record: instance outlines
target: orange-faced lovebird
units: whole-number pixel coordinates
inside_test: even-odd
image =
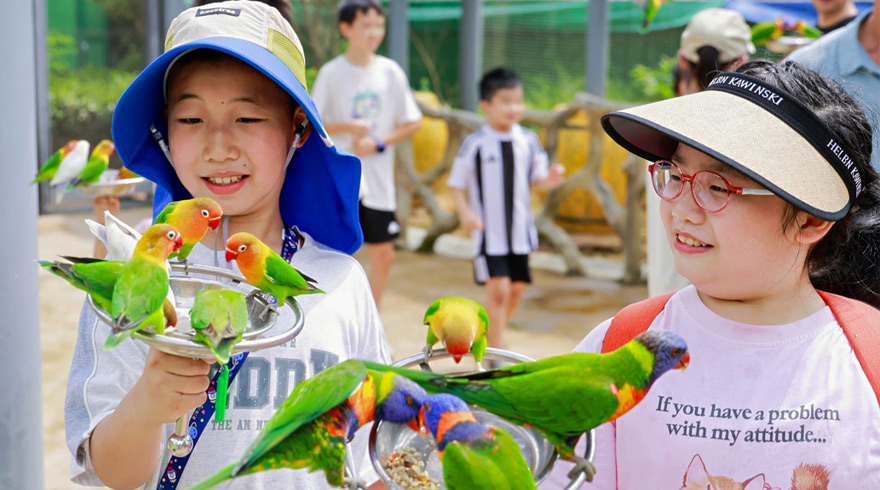
[[[194,330],[196,341],[206,345],[214,354],[219,364],[223,365],[228,362],[235,344],[241,341],[248,325],[248,309],[245,295],[237,291],[226,289],[203,289],[196,294],[190,313],[191,326]]]
[[[138,241],[131,258],[124,265],[114,286],[110,313],[114,322],[111,326],[111,332],[104,344],[105,351],[117,345],[136,331],[150,324],[158,334],[164,334],[164,324],[163,306],[169,287],[169,277],[165,262],[169,254],[180,249],[182,241],[179,231],[171,225],[160,224],[151,226]]]
[[[76,177],[71,180],[64,191],[68,192],[77,187],[88,185],[98,181],[101,175],[109,167],[109,158],[115,150],[114,144],[109,140],[105,139],[100,141],[94,149],[83,167]]]
[[[274,296],[279,306],[283,306],[287,298],[305,294],[325,293],[314,285],[315,280],[301,273],[251,233],[241,232],[229,237],[226,243],[226,262],[236,261],[240,270],[249,283],[257,288]],[[267,313],[269,305],[261,314],[261,318]]]
[[[442,341],[446,349],[452,356],[457,364],[468,351],[472,352],[476,362],[480,364],[487,348],[487,340],[486,336],[489,326],[489,321],[486,311],[482,305],[473,300],[461,297],[444,297],[433,302],[427,310],[424,316],[424,324],[429,326],[424,351],[427,358],[431,355],[433,347],[438,341]]]
[[[192,199],[170,202],[154,220],[154,224],[164,223],[172,225],[179,230],[183,238],[183,245],[180,251],[172,254],[170,258],[176,258],[181,261],[185,261],[195,244],[203,239],[209,228],[215,230],[219,226],[222,215],[222,210],[219,204],[211,198],[201,197]]]
[[[70,140],[66,145],[59,149],[39,168],[38,173],[34,180],[31,182],[32,184],[52,179],[55,175],[62,161],[75,147],[78,141],[76,140]]]

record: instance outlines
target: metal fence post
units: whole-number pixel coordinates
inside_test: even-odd
[[[0,179],[0,227],[11,232],[14,239],[0,240],[0,253],[4,258],[0,270],[0,311],[4,312],[0,328],[5,344],[2,376],[0,380],[0,443],[4,457],[0,457],[0,489],[43,489],[41,391],[41,366],[37,267],[34,263],[37,252],[37,221],[38,213],[37,188],[30,185],[37,159],[37,62],[35,37],[37,18],[36,0],[8,1],[0,20],[0,38],[7,49],[0,50],[0,64],[7,75],[0,78],[0,144],[4,149],[4,178]]]

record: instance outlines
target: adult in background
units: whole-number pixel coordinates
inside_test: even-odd
[[[816,26],[824,35],[848,24],[853,20],[858,17],[858,11],[853,0],[813,0],[812,3],[817,12],[817,21]]]
[[[788,58],[835,80],[861,104],[874,130],[871,164],[876,169],[880,168],[880,137],[877,124],[880,107],[880,8],[880,0],[875,0],[873,8],[862,13],[852,22],[819,39],[811,44],[792,53]]]

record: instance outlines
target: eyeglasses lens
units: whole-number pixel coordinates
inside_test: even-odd
[[[653,178],[655,190],[661,198],[668,200],[674,200],[681,194],[684,181],[689,180],[692,185],[692,195],[699,206],[709,212],[717,212],[724,208],[729,199],[728,183],[720,176],[712,172],[706,171],[697,172],[693,177],[689,176],[683,177],[680,168],[670,162],[659,161],[655,164]]]

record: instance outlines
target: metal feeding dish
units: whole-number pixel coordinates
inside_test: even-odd
[[[119,196],[126,195],[132,192],[138,184],[148,181],[143,177],[136,177],[124,179],[118,179],[119,170],[115,169],[107,169],[101,175],[98,181],[81,187],[79,191],[88,196],[94,198],[105,196]]]
[[[201,265],[185,265],[181,263],[171,262],[170,287],[174,295],[178,321],[176,327],[166,329],[165,335],[160,335],[148,327],[133,333],[134,337],[166,353],[183,357],[202,358],[211,358],[215,356],[207,346],[196,341],[190,322],[189,313],[197,293],[204,289],[232,289],[246,294],[253,289],[243,277],[229,270]],[[270,310],[262,320],[260,316],[268,302],[263,296],[259,295],[248,296],[248,327],[242,339],[233,349],[233,354],[255,351],[276,346],[292,340],[302,331],[304,324],[304,315],[301,307],[295,299],[287,298],[284,308],[288,308],[294,313],[294,321],[288,325],[276,325],[278,311]],[[89,304],[99,318],[110,326],[113,322],[110,314],[93,303],[91,297],[87,297]]]
[[[178,318],[176,327],[166,329],[165,334],[161,335],[148,328],[141,329],[134,333],[134,337],[163,352],[181,357],[204,358],[215,358],[214,354],[204,344],[196,342],[189,315],[197,292],[206,289],[232,289],[246,294],[254,290],[243,277],[229,270],[214,267],[170,262],[169,286],[174,295],[175,307]],[[288,326],[276,325],[278,311],[270,310],[260,319],[268,302],[261,294],[247,296],[248,318],[248,327],[241,341],[234,346],[232,354],[255,351],[272,347],[291,341],[302,331],[304,324],[304,314],[300,305],[294,298],[288,298],[284,305],[294,313],[294,321]],[[177,420],[175,431],[165,443],[172,456],[183,457],[191,453],[194,443],[187,429],[188,413]],[[87,296],[88,303],[100,319],[109,325],[113,324],[111,316],[92,302],[91,296]]]
[[[444,489],[442,467],[437,454],[436,442],[431,435],[422,435],[415,432],[407,425],[375,421],[369,439],[369,452],[374,469],[386,485],[393,490],[410,490],[397,484],[383,467],[392,456],[406,450],[414,453],[419,460],[424,463],[423,472],[427,473],[427,477],[439,483],[440,489]],[[537,483],[541,482],[551,471],[557,459],[556,449],[539,432],[507,421],[478,407],[470,406],[476,418],[484,426],[494,425],[507,431],[519,445],[523,455]],[[424,354],[420,353],[395,362],[394,366],[419,368],[434,371],[434,365],[441,364],[445,366],[437,371],[449,374],[462,374],[469,372],[452,363],[446,366],[444,361],[452,359],[445,349],[435,349],[426,364]],[[492,360],[508,364],[534,361],[530,357],[500,349],[488,348],[482,363]],[[586,450],[584,456],[592,462],[594,450],[594,434],[592,430],[586,437]],[[586,476],[582,471],[564,488],[572,490],[577,488],[586,480]],[[473,361],[469,355],[462,362]],[[452,366],[453,370],[445,369]]]

